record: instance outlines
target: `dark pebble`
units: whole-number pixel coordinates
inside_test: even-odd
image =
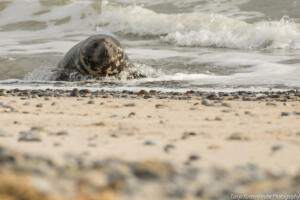
[[[294,115],[300,115],[300,112],[295,112],[297,111],[293,112]]]
[[[195,161],[200,159],[201,158],[197,155],[193,154],[194,155],[190,155],[189,158],[190,161]]]
[[[134,112],[132,112],[128,114],[128,116],[129,118],[136,115],[136,113]]]
[[[50,105],[53,106],[54,106],[58,104],[58,102],[54,102]]]
[[[57,132],[56,135],[59,136],[65,136],[69,134],[68,131],[59,131],[61,132]]]
[[[136,106],[135,103],[131,103],[127,104],[124,104],[125,107],[132,107]]]
[[[95,104],[95,101],[91,101],[93,100],[89,101],[88,100],[87,104]]]
[[[116,138],[120,137],[119,136],[119,134],[115,133],[111,135],[111,137]]]
[[[151,140],[146,140],[148,141],[145,141],[144,145],[150,146],[155,145],[157,144],[155,142]]]
[[[185,132],[181,138],[183,140],[190,138],[188,137],[196,136],[196,133],[192,132]]]
[[[36,107],[41,108],[43,107],[43,104],[40,103],[36,105]]]
[[[228,103],[222,103],[222,106],[226,107],[230,107],[232,106]]]
[[[232,140],[249,140],[249,138],[244,136],[240,133],[234,133],[227,139]]]
[[[284,147],[281,145],[274,145],[274,147],[273,145],[271,149],[273,153],[274,152],[275,152],[282,149]]]
[[[166,108],[168,106],[161,104],[157,104],[156,103],[155,108],[158,109]]]
[[[176,148],[175,147],[173,144],[167,144],[166,146],[165,144],[164,150],[167,154],[168,153],[172,150]]]
[[[289,116],[291,114],[288,112],[283,112],[282,111],[281,116]]]

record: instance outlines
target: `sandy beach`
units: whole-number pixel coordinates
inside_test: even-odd
[[[7,154],[37,158],[46,158],[59,166],[63,166],[81,163],[84,167],[96,161],[112,160],[129,163],[156,163],[154,168],[150,164],[150,171],[156,171],[160,175],[164,169],[165,164],[180,174],[187,169],[211,170],[217,168],[236,174],[236,167],[251,166],[275,174],[284,174],[284,177],[299,176],[300,156],[300,102],[299,92],[267,95],[248,93],[234,95],[221,93],[217,95],[188,93],[184,94],[166,94],[160,93],[150,94],[144,90],[139,93],[121,93],[78,91],[43,92],[39,91],[2,91],[0,98],[0,147],[0,164],[2,174],[8,170],[15,174],[31,177],[48,180],[28,169],[28,162],[36,163],[35,168],[45,170],[39,159],[17,159],[12,163],[7,160]],[[146,193],[127,195],[122,192],[118,195],[114,195],[114,199],[141,199]],[[57,195],[67,199],[72,196],[74,200],[77,194],[73,192],[60,192],[55,188]],[[154,187],[148,191],[154,192],[158,199],[174,199],[161,194],[158,188]],[[198,199],[192,194],[186,192],[179,199]],[[63,181],[64,177],[56,177],[51,183]],[[265,185],[260,192],[272,192]],[[53,189],[48,188],[44,192],[51,196]],[[290,187],[290,191],[296,190],[300,186]],[[259,178],[260,182],[268,178]],[[86,178],[84,174],[77,173]],[[162,184],[156,180],[157,185]],[[47,174],[50,169],[45,169]],[[285,191],[283,187],[281,192]]]

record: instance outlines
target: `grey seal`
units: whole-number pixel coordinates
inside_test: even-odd
[[[120,74],[120,72],[133,67],[133,65],[128,58],[123,49],[119,41],[115,38],[109,35],[101,34],[91,36],[85,40],[80,42],[73,47],[67,52],[63,58],[58,64],[58,70],[59,74],[55,80],[68,81],[73,81],[77,78],[72,78],[71,74],[96,78],[100,77],[113,76]],[[134,78],[141,77],[142,76],[135,73],[130,75]]]

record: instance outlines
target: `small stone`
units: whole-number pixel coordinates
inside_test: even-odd
[[[244,134],[238,133],[234,133],[227,139],[232,140],[249,140],[249,138],[244,136],[242,135]]]
[[[220,111],[224,113],[228,113],[232,112],[232,110],[226,109]]]
[[[59,131],[61,132],[57,132],[56,135],[59,136],[64,136],[68,135],[68,131]]]
[[[52,145],[56,147],[61,146],[61,143],[57,142],[56,142]]]
[[[88,104],[95,104],[95,101],[91,100],[86,103]]]
[[[44,128],[39,126],[33,126],[32,128],[31,126],[31,131],[36,131],[40,132],[44,130]]]
[[[35,106],[38,108],[42,108],[43,106],[44,105],[40,103]]]
[[[172,150],[176,148],[175,147],[173,144],[167,144],[166,146],[165,144],[164,150],[167,154],[168,153]]]
[[[189,160],[191,161],[195,161],[200,159],[201,158],[197,155],[193,154],[189,156]]]
[[[38,132],[36,131],[31,130],[27,132],[23,131],[22,131],[18,134],[20,135],[18,139],[19,142],[40,142],[41,140],[41,139]]]
[[[50,105],[53,106],[54,106],[58,104],[58,102],[54,102]]]
[[[274,152],[275,152],[282,149],[284,147],[281,145],[274,145],[274,147],[273,145],[271,149],[273,153]]]
[[[216,116],[215,121],[222,121],[222,118],[221,117],[217,117]]]
[[[293,114],[296,115],[300,115],[300,112],[298,112],[294,111]]]
[[[114,132],[111,136],[111,137],[116,138],[120,137],[119,136],[119,134],[115,133]]]
[[[70,94],[70,96],[75,97],[79,97],[80,95],[79,90],[76,88],[72,90]]]
[[[148,92],[144,90],[140,90],[138,93],[138,95],[144,95],[145,96],[150,94]]]
[[[183,140],[187,139],[192,136],[196,136],[196,133],[192,132],[185,132],[182,137],[181,139]]]
[[[271,102],[268,102],[267,101],[266,106],[278,106],[276,104]]]
[[[288,112],[283,112],[282,111],[281,116],[289,116],[291,114]]]
[[[136,113],[134,112],[132,112],[128,114],[128,116],[129,118],[136,115]]]
[[[22,124],[18,121],[14,121],[13,124],[17,125],[21,125]]]
[[[226,107],[230,107],[232,106],[228,103],[222,103],[222,106]]]
[[[167,108],[167,106],[162,104],[156,104],[155,107],[156,109],[160,109]]]
[[[132,107],[136,106],[135,103],[131,103],[127,104],[124,104],[125,107]]]
[[[144,145],[150,146],[155,145],[157,144],[155,142],[151,140],[146,140],[148,141],[145,141]]]
[[[244,114],[246,115],[250,115],[253,114],[249,111],[245,111]]]

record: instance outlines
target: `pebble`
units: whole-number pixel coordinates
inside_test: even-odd
[[[228,113],[232,112],[232,110],[226,109],[220,111],[224,113]]]
[[[68,131],[59,131],[61,132],[57,132],[56,135],[59,136],[65,136],[69,134]]]
[[[227,139],[232,140],[248,140],[251,139],[245,136],[242,135],[244,134],[238,133],[232,133],[234,134],[230,135],[231,136]]]
[[[41,140],[40,135],[39,137],[39,132],[32,130],[28,131],[21,131],[19,134],[19,136],[18,141],[21,142],[40,142]]]
[[[207,99],[206,101],[205,99],[201,101],[201,103],[202,105],[206,106],[210,107],[208,106],[213,106],[213,104],[211,104]]]
[[[140,90],[138,93],[138,95],[142,95],[146,96],[150,94],[148,92],[144,90]]]
[[[137,105],[134,103],[130,103],[128,104],[124,104],[125,107],[135,107]]]
[[[245,111],[244,114],[246,115],[250,115],[253,114],[249,111]]]
[[[23,106],[29,106],[30,104],[30,102],[27,102],[23,103]]]
[[[192,132],[186,132],[182,135],[181,139],[184,140],[185,140],[193,136],[196,136],[196,133]]]
[[[70,94],[70,96],[75,97],[79,97],[80,95],[79,90],[76,88],[72,90]]]
[[[189,161],[195,161],[200,159],[201,158],[197,155],[193,154],[189,156]]]
[[[128,114],[128,116],[129,118],[136,115],[136,113],[134,112],[132,112]]]
[[[96,102],[91,100],[86,103],[88,104],[96,104],[94,103]]]
[[[300,112],[298,112],[294,111],[293,114],[296,115],[300,115]]]
[[[111,137],[116,138],[120,137],[119,136],[119,134],[115,133],[111,134]]]
[[[155,142],[151,140],[148,140],[144,142],[144,146],[145,145],[149,146],[156,145],[156,142]]]
[[[222,118],[221,117],[217,117],[216,116],[215,121],[222,121]]]
[[[266,105],[269,106],[277,106],[277,104],[271,102],[267,102]]]
[[[164,151],[167,153],[171,152],[170,151],[175,149],[175,146],[172,144],[167,144],[166,146],[165,144]]]
[[[162,104],[156,104],[155,107],[156,109],[160,109],[167,108],[167,106]]]
[[[58,105],[58,102],[52,102],[51,105],[52,106]]]
[[[32,128],[31,126],[31,131],[36,131],[40,132],[44,130],[44,128],[39,126],[33,126]]]
[[[225,107],[230,107],[232,106],[228,103],[222,103],[221,105]]]
[[[283,112],[282,111],[281,116],[289,116],[291,114],[288,112]]]
[[[44,104],[40,103],[36,105],[36,107],[41,108],[44,106],[42,105]]]
[[[274,147],[273,145],[271,149],[273,153],[274,152],[275,152],[282,149],[284,147],[281,145],[274,145]]]

